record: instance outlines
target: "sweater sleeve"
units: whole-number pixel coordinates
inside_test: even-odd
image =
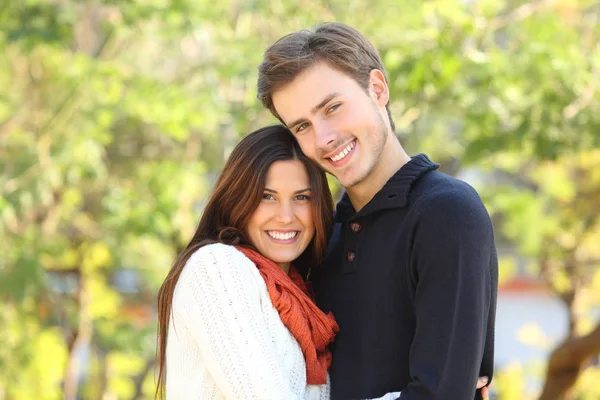
[[[411,255],[411,278],[415,285],[415,305],[416,331],[410,350],[409,364],[411,381],[401,394],[400,400],[447,400],[480,398],[475,388],[478,375],[488,375],[491,380],[493,369],[492,362],[484,362],[484,349],[493,354],[493,326],[497,278],[497,262],[491,220],[477,193],[468,185],[462,184],[450,191],[435,194],[423,200],[419,224],[416,228]]]
[[[233,247],[218,244],[203,247],[189,259],[177,283],[172,309],[174,332],[185,328],[189,336],[193,337],[198,346],[198,350],[207,367],[225,398],[240,399],[296,399],[297,397],[290,389],[277,359],[272,341],[266,328],[260,297],[261,289],[252,268],[256,268],[251,261]]]
[[[330,376],[328,372],[327,377],[327,383],[323,385],[306,385],[306,391],[304,396],[304,400],[330,400]]]

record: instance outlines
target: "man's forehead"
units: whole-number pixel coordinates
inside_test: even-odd
[[[277,111],[282,117],[291,119],[306,115],[297,115],[309,113],[328,97],[342,96],[348,88],[352,81],[348,76],[326,65],[316,65],[311,67],[298,76],[291,82],[281,88],[273,94],[273,103]]]
[[[304,89],[310,90],[312,92],[316,90],[328,92],[332,86],[344,85],[352,80],[347,74],[331,67],[322,61],[308,68],[297,76],[286,86],[293,88],[292,91],[298,91]],[[285,90],[285,87],[281,89]]]

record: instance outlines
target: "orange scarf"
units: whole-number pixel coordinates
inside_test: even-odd
[[[253,250],[243,247],[236,248],[255,263],[266,284],[271,301],[278,312],[282,321],[299,343],[305,359],[307,380],[307,384],[326,384],[327,371],[331,364],[332,356],[327,347],[333,340],[339,329],[334,317],[331,313],[326,314],[317,307],[311,298],[307,286],[299,273],[291,264],[288,275],[275,263]]]

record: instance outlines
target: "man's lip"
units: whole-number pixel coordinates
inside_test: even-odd
[[[346,148],[349,144],[354,143],[356,142],[356,138],[354,138],[354,139],[346,143],[342,146],[338,147],[337,151],[331,152],[323,158],[325,158],[331,160],[331,156],[332,157],[336,156]]]

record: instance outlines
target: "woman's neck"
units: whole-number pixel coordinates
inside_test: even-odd
[[[285,263],[277,263],[287,276],[289,274],[289,270],[290,264],[289,262]]]

